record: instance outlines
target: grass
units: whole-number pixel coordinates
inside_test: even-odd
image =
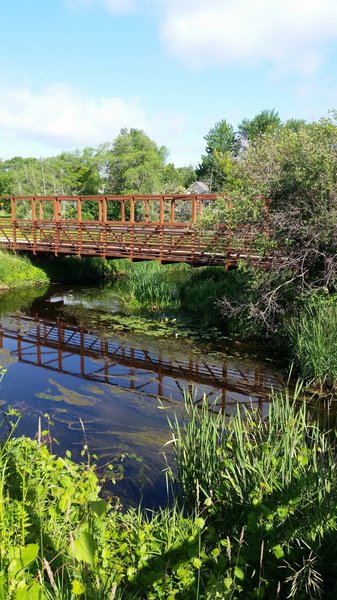
[[[29,260],[25,257],[5,252],[0,250],[0,285],[2,284],[6,288],[12,288],[38,284],[48,283],[49,279],[43,270],[31,264]]]
[[[321,388],[337,389],[337,296],[323,297],[317,295],[308,299],[297,316],[291,319],[288,329],[293,358],[302,377],[306,380]]]
[[[133,264],[126,261],[113,261],[117,271],[122,275],[117,284],[117,291],[126,307],[133,310],[168,311],[175,311],[180,310],[189,313],[197,318],[202,325],[220,324],[221,320],[221,313],[218,303],[221,297],[227,294],[233,295],[237,289],[242,287],[243,273],[226,272],[222,267],[205,267],[193,268],[186,264],[162,265],[155,261],[143,262]]]
[[[202,513],[207,522],[209,546],[206,552],[218,557],[211,578],[214,582],[213,598],[335,598],[337,593],[337,583],[334,573],[337,563],[336,539],[337,531],[337,488],[335,435],[332,440],[312,419],[307,406],[302,401],[298,406],[293,402],[301,400],[301,386],[297,386],[293,399],[288,391],[273,397],[268,414],[264,420],[258,411],[239,410],[228,422],[220,415],[214,415],[205,403],[201,412],[188,399],[187,406],[187,418],[183,424],[176,419],[171,422],[172,438],[175,453],[176,469],[169,469],[171,480],[180,491],[182,502],[189,514]]]

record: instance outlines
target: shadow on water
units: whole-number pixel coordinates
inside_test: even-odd
[[[115,456],[119,469],[124,468],[124,478],[113,488],[124,504],[135,504],[142,498],[145,506],[154,507],[165,502],[164,459],[159,451],[168,439],[167,413],[183,411],[184,392],[190,392],[198,404],[205,395],[211,404],[217,399],[217,407],[230,416],[239,406],[256,406],[264,413],[267,409],[270,389],[282,386],[282,377],[276,367],[238,352],[231,342],[216,336],[212,339],[202,340],[190,329],[181,327],[174,333],[171,325],[166,328],[159,324],[157,328],[137,318],[138,328],[132,327],[118,312],[118,302],[98,290],[69,290],[51,287],[48,292],[42,289],[40,295],[28,298],[22,303],[8,296],[0,300],[0,363],[8,369],[0,388],[0,401],[3,406],[12,405],[23,414],[18,431],[33,437],[36,433],[38,417],[47,413],[53,422],[52,433],[58,444],[54,443],[53,452],[61,453],[70,448],[74,460],[80,460],[84,441],[82,421],[90,451],[95,454],[100,466]],[[155,337],[149,334],[154,329]]]

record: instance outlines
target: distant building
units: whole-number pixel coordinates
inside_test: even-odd
[[[187,188],[186,191],[187,194],[196,194],[200,195],[209,193],[209,187],[205,183],[200,181],[196,181]]]

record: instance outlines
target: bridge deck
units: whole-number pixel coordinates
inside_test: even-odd
[[[96,256],[137,260],[159,260],[163,262],[184,262],[192,264],[211,264],[235,267],[241,259],[263,265],[271,262],[274,256],[260,256],[254,247],[257,234],[266,234],[266,228],[243,225],[235,228],[219,225],[209,232],[200,232],[196,226],[204,207],[218,199],[216,195],[184,196],[104,196],[60,197],[0,197],[0,245],[5,248],[30,252],[85,256]]]

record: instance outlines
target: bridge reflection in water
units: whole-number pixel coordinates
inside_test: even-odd
[[[151,346],[140,348],[138,343],[131,341],[121,334],[114,334],[113,338],[102,339],[100,335],[85,328],[67,324],[59,320],[54,321],[24,316],[0,317],[0,348],[6,348],[20,362],[88,380],[122,388],[133,394],[167,400],[171,403],[182,403],[186,390],[192,394],[196,403],[200,403],[205,395],[210,403],[217,400],[217,407],[229,415],[237,410],[237,403],[259,408],[262,413],[266,411],[271,388],[278,389],[282,383],[281,378],[258,365],[225,357],[217,357],[192,355],[186,358],[180,353],[173,357],[170,353]]]

